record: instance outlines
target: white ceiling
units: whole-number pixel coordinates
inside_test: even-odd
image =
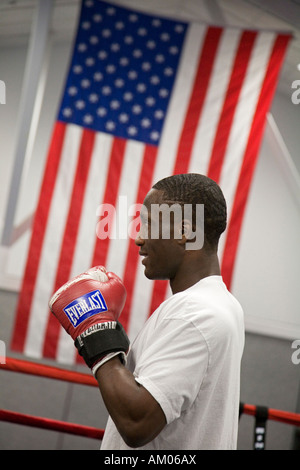
[[[139,9],[147,12],[160,11],[162,15],[168,15],[171,10],[173,15],[182,17],[187,20],[195,20],[207,22],[214,24],[259,29],[268,29],[293,32],[293,36],[280,77],[279,88],[282,93],[291,94],[291,85],[293,81],[300,78],[300,71],[297,67],[300,62],[300,0],[164,0],[164,3],[160,0],[110,0],[114,3]],[[13,47],[25,45],[28,41],[36,8],[39,0],[0,0],[0,47]],[[52,18],[51,33],[53,39],[57,41],[70,41],[73,36],[76,26],[80,0],[54,0],[54,6]]]

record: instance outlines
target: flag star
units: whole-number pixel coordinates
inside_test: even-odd
[[[178,33],[181,33],[183,30],[183,26],[179,24],[178,24],[174,27],[174,31]]]
[[[140,36],[146,36],[148,33],[147,29],[143,27],[141,29],[140,27],[137,31],[137,34]]]
[[[110,86],[106,86],[102,87],[102,94],[107,96],[107,95],[111,94],[112,91]]]
[[[133,80],[137,78],[138,76],[137,72],[134,70],[130,70],[128,73],[128,78],[131,80]]]
[[[83,69],[81,65],[75,65],[73,68],[73,70],[75,74],[79,74],[81,73]]]
[[[70,117],[72,114],[72,109],[70,108],[67,108],[63,109],[63,115],[66,117]]]
[[[169,95],[169,91],[166,89],[160,89],[159,92],[159,96],[163,98],[165,98]]]
[[[150,83],[154,85],[158,84],[160,81],[160,80],[159,76],[155,75],[154,74],[151,78],[150,76]]]
[[[76,101],[75,106],[77,109],[81,109],[80,110],[85,108],[85,102],[82,100],[78,100],[79,101]]]
[[[131,101],[133,98],[133,94],[131,92],[128,92],[124,93],[123,97],[125,101]]]
[[[87,47],[88,46],[84,43],[80,43],[79,45],[78,43],[78,50],[79,52],[83,52],[86,51]]]
[[[120,49],[120,45],[117,43],[113,43],[111,46],[111,50],[114,52],[118,52]]]
[[[97,14],[93,15],[93,18],[94,22],[98,23],[102,21],[102,16],[100,14]]]
[[[172,68],[170,67],[166,67],[164,70],[164,75],[169,76],[173,75],[174,72]]]
[[[88,88],[90,85],[90,80],[86,79],[83,79],[81,82],[81,83],[82,88]]]
[[[107,112],[106,108],[102,107],[101,107],[97,109],[97,113],[100,117],[104,117],[107,113]]]
[[[76,95],[78,90],[77,89],[75,86],[73,86],[68,89],[68,93],[72,96]]]
[[[154,98],[150,96],[151,97],[146,98],[145,102],[147,106],[153,106],[155,103],[156,102]]]
[[[165,42],[170,40],[170,35],[167,33],[162,33],[160,37],[162,41],[163,41]]]
[[[101,60],[103,60],[107,58],[107,52],[103,50],[100,50],[98,54],[98,58]]]
[[[134,41],[134,40],[132,36],[128,36],[128,35],[124,37],[124,43],[130,45],[128,44],[132,44]]]
[[[90,22],[86,21],[82,23],[82,28],[86,30],[90,28],[91,26]]]
[[[111,93],[111,89],[110,86],[106,85],[107,86],[102,87],[102,94],[107,96],[108,95],[112,94]]]
[[[142,107],[139,105],[137,104],[132,107],[132,112],[135,114],[140,114],[142,110]]]
[[[128,114],[124,113],[121,113],[119,116],[119,118],[120,122],[124,123],[128,122],[129,118]]]
[[[91,124],[93,121],[93,116],[90,114],[88,114],[84,116],[83,121],[87,124]]]
[[[90,102],[95,103],[97,102],[99,98],[97,94],[96,93],[92,93],[89,97]]]
[[[161,63],[163,63],[165,60],[165,58],[163,54],[157,54],[155,58],[156,62]]]
[[[102,35],[105,39],[106,38],[110,37],[112,33],[111,33],[110,29],[107,28],[102,31]]]
[[[143,118],[141,121],[141,126],[145,128],[146,128],[150,127],[151,123],[150,119],[146,118]]]
[[[124,29],[125,25],[124,24],[122,21],[118,21],[117,23],[116,21],[115,27],[117,30],[121,30]]]
[[[137,128],[134,126],[130,126],[127,130],[129,135],[132,136],[136,135],[137,133]]]
[[[120,65],[124,66],[128,65],[129,61],[130,60],[126,57],[121,57],[119,62],[120,64]]]
[[[151,68],[151,64],[149,62],[146,62],[142,63],[142,69],[145,71],[149,71]]]
[[[157,19],[159,18],[154,18],[152,21],[152,25],[156,27],[159,27],[161,24],[161,20]]]
[[[116,11],[117,10],[113,7],[108,7],[106,10],[107,15],[111,16],[115,15]]]
[[[150,133],[150,137],[153,141],[157,141],[159,138],[159,133],[156,131],[154,131]]]
[[[147,40],[146,47],[149,49],[155,49],[156,45],[156,42],[153,40],[149,40],[148,42]]]
[[[132,53],[133,57],[138,58],[142,57],[143,54],[141,50],[139,49],[134,49]]]
[[[106,72],[110,74],[114,73],[116,70],[116,69],[115,65],[111,64],[108,64],[106,67]]]
[[[138,20],[138,15],[136,14],[130,14],[129,17],[129,21],[132,22],[137,22]]]
[[[94,58],[90,57],[88,57],[85,62],[87,66],[91,66],[94,65],[95,61]]]
[[[94,75],[94,80],[97,81],[101,81],[103,78],[103,74],[100,72],[96,72]]]
[[[117,78],[119,79],[116,79],[114,83],[117,88],[122,88],[124,86],[125,82],[122,78]]]
[[[89,40],[91,44],[95,45],[98,44],[99,40],[97,36],[93,35],[94,36],[91,36]]]
[[[169,49],[170,54],[174,55],[178,54],[179,51],[177,46],[171,46]]]
[[[120,102],[117,100],[112,100],[110,104],[111,109],[118,109],[120,106]]]
[[[156,110],[154,114],[155,118],[160,119],[162,119],[164,116],[164,112],[161,110]]]
[[[141,93],[146,91],[147,88],[145,84],[144,83],[141,83],[137,84],[136,90]]]
[[[105,128],[106,126],[107,130],[112,131],[114,130],[116,126],[114,122],[112,121],[107,121],[105,125]]]

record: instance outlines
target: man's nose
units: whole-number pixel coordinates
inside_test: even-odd
[[[135,244],[138,246],[142,246],[144,244],[144,240],[141,235],[141,231],[140,230],[135,239]]]

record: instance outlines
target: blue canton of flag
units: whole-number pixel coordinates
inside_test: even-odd
[[[58,119],[68,123],[74,123],[86,128],[104,132],[120,137],[132,139],[157,146],[161,136],[164,120],[174,83],[187,24],[155,17],[114,6],[97,0],[85,2],[85,6],[82,10],[74,54]]]

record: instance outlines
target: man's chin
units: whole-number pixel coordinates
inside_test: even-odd
[[[150,280],[169,280],[169,278],[165,275],[159,272],[152,270],[148,267],[149,268],[145,267],[144,272],[145,277]]]

